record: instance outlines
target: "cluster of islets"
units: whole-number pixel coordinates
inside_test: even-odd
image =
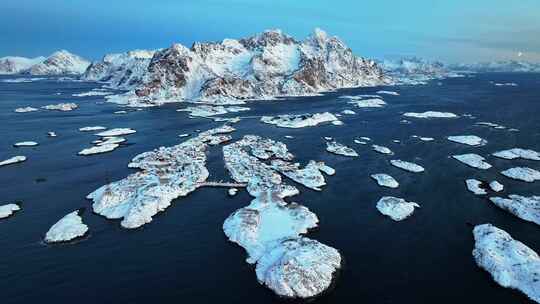
[[[99,139],[92,141],[93,146],[89,148],[86,148],[78,152],[78,155],[85,156],[100,154],[113,151],[117,148],[128,140],[124,136],[136,133],[136,131],[130,128],[116,128],[107,130],[107,128],[102,126],[91,126],[79,128],[79,132],[86,132],[103,131],[94,135],[101,137]],[[26,161],[27,157],[23,155],[17,155],[0,162],[0,166],[12,165]],[[39,146],[39,143],[34,141],[23,141],[12,144],[15,148],[34,147]],[[52,131],[47,133],[49,137],[57,137],[56,133]]]
[[[535,301],[540,301],[540,282],[539,278],[540,260],[535,252],[521,243],[512,239],[507,233],[489,224],[477,226],[474,230],[476,243],[474,253],[475,259],[479,266],[491,273],[496,281],[503,286],[519,289]],[[490,201],[497,206],[515,215],[520,218],[540,225],[540,196],[527,197],[518,195],[509,195],[508,198],[496,197],[491,197]],[[397,221],[403,220],[412,214],[415,208],[420,207],[417,203],[390,196],[385,196],[378,201],[376,207],[383,214]],[[322,115],[285,115],[277,117],[265,117],[262,121],[281,127],[295,128],[313,126],[323,122],[332,121],[338,118],[332,118],[328,112],[324,119],[315,119]],[[484,195],[504,191],[505,187],[498,180],[493,180],[486,185],[481,181],[469,178],[466,182],[467,189],[478,195]],[[533,150],[520,148],[513,148],[492,153],[492,156],[505,159],[522,159],[536,161],[540,161],[540,153]],[[534,169],[526,167],[514,167],[500,172],[503,176],[520,181],[529,182],[540,180],[540,172]],[[486,170],[493,168],[483,156],[473,153],[451,156],[455,159],[471,167]],[[476,135],[453,135],[446,137],[448,141],[473,147],[488,145],[488,141]],[[403,117],[418,119],[451,119],[460,118],[456,114],[447,112],[427,111],[419,113],[412,112],[404,113]],[[340,155],[351,157],[357,157],[358,153],[352,148],[335,141],[327,136],[327,151]],[[378,173],[370,175],[381,187],[398,188],[400,184],[390,175],[383,173]],[[390,165],[415,173],[423,172],[424,168],[417,164],[395,159],[390,161]],[[519,130],[488,122],[481,122],[476,125],[515,132]],[[387,147],[373,144],[373,150],[384,155],[393,155],[393,151]],[[353,141],[358,144],[366,144],[372,140],[367,137],[361,137]],[[412,137],[428,142],[435,139],[413,135]],[[516,257],[513,253],[517,250],[521,251],[525,254]],[[361,100],[367,96],[363,95],[356,100]],[[400,143],[399,139],[393,142]]]
[[[522,243],[513,239],[508,233],[490,224],[485,224],[474,227],[475,248],[473,253],[476,263],[491,274],[494,280],[502,286],[517,289],[521,291],[534,301],[540,302],[540,259],[534,251]],[[540,226],[540,196],[533,196],[527,197],[511,193],[507,198],[493,196],[488,199],[498,207],[526,221],[534,222]],[[474,194],[481,196],[502,192],[506,188],[498,181],[493,179],[490,183],[471,178],[465,181],[467,189]],[[519,159],[534,161],[540,161],[540,153],[529,149],[513,148],[492,153],[492,156],[508,160]],[[531,182],[540,180],[540,172],[534,169],[526,167],[513,167],[500,172],[503,176],[520,181]],[[482,170],[488,170],[494,167],[482,156],[474,153],[454,155],[452,157],[468,166]],[[449,140],[473,146],[487,145],[487,141],[476,136],[461,136],[459,137],[448,137]]]
[[[42,105],[41,109],[55,111],[60,111],[64,112],[68,111],[72,111],[78,108],[78,105],[74,103],[60,103],[58,104],[54,104],[43,106]],[[30,107],[28,107],[30,106],[26,107],[17,108],[14,110],[16,113],[20,113],[35,112],[40,110],[38,108]]]
[[[124,136],[136,133],[136,131],[130,128],[116,128],[107,130],[107,128],[102,126],[91,126],[79,128],[79,131],[83,132],[87,132],[102,131],[94,135],[101,137],[100,139],[92,141],[93,147],[83,149],[77,154],[84,156],[105,153],[113,151],[118,148],[122,144],[127,141]]]
[[[325,185],[325,175],[333,175],[336,171],[322,162],[310,160],[304,167],[296,162],[284,143],[253,135],[248,135],[222,147],[225,165],[236,185],[228,190],[230,195],[235,195],[240,187],[244,187],[253,198],[249,205],[237,210],[224,221],[223,229],[230,241],[238,244],[247,251],[247,263],[255,265],[257,280],[281,296],[307,298],[319,295],[329,287],[342,264],[342,258],[338,250],[305,236],[309,231],[318,226],[318,217],[306,207],[294,202],[287,202],[286,198],[299,194],[299,188],[284,183],[282,176],[313,190],[320,191]],[[200,187],[215,184],[207,181],[209,174],[206,164],[208,146],[231,142],[234,128],[226,125],[219,128],[208,130],[175,146],[159,148],[134,157],[128,166],[140,170],[122,179],[103,186],[88,195],[94,212],[109,219],[120,219],[120,226],[129,229],[138,228],[150,222],[156,214],[165,210],[177,198],[186,196]],[[540,260],[534,251],[512,238],[505,232],[489,224],[475,226],[474,235],[476,242],[473,254],[478,265],[487,270],[500,285],[518,289],[536,301],[540,301]],[[494,196],[489,198],[492,203],[520,218],[540,225],[540,196],[528,197],[512,194],[506,198]],[[313,127],[327,123],[341,125],[340,114],[323,113],[265,116],[260,119],[263,123],[285,128]],[[83,222],[80,211],[73,211],[54,224],[46,234],[45,241],[51,243],[68,241],[85,236],[90,229]],[[81,132],[102,131],[96,134],[100,139],[92,142],[96,146],[80,151],[81,156],[111,151],[127,140],[123,136],[134,133],[133,129],[121,128],[107,130],[100,126],[80,128]],[[420,205],[398,197],[382,196],[375,206],[379,212],[395,221],[401,221],[411,216]],[[373,143],[371,137],[361,136],[354,139],[354,144],[370,145],[373,151],[387,158],[390,165],[414,174],[422,173],[426,169],[418,164],[393,157],[394,151],[385,145]],[[246,107],[214,105],[195,105],[179,110],[189,112],[191,117],[208,117],[250,110]],[[380,91],[375,95],[344,96],[350,103],[362,108],[380,108],[386,104],[379,95],[399,95],[394,92]],[[505,191],[505,186],[495,179],[489,183],[469,178],[466,182],[467,189],[478,196]],[[509,160],[516,159],[540,161],[540,153],[529,149],[513,148],[495,152],[492,156]],[[529,167],[515,167],[499,172],[506,177],[527,182],[540,181],[540,172]],[[488,170],[494,167],[483,156],[473,153],[452,155],[455,160],[474,168]],[[359,156],[357,150],[325,136],[327,151],[337,155],[355,158]],[[427,111],[423,112],[407,112],[402,115],[409,119],[456,119],[461,116],[447,112]],[[451,135],[445,139],[450,142],[475,147],[487,145],[489,141],[475,135]],[[374,173],[369,176],[381,187],[396,189],[400,183],[388,173]],[[0,218],[8,217],[21,209],[19,204],[0,205]],[[476,125],[518,131],[493,123],[481,122]],[[430,143],[435,138],[412,135],[411,138]],[[0,165],[23,161],[25,157],[16,157],[0,163]],[[35,142],[19,142],[16,147],[35,146]],[[354,111],[346,108],[341,114],[354,115]],[[517,256],[512,253],[517,251],[524,253]],[[402,143],[396,138],[393,143]]]
[[[321,162],[310,161],[303,169],[298,163],[292,163],[293,155],[289,153],[285,144],[253,135],[247,135],[241,140],[225,146],[223,150],[226,167],[235,181],[247,184],[247,191],[254,198],[249,205],[236,211],[226,220],[222,228],[229,239],[243,247],[248,253],[247,263],[256,264],[256,274],[259,281],[281,296],[307,298],[315,296],[326,290],[332,282],[335,273],[341,266],[341,256],[337,250],[312,239],[302,236],[310,229],[317,227],[318,217],[307,208],[297,203],[287,203],[284,198],[300,193],[297,188],[283,183],[279,173],[309,188],[318,190],[326,184],[323,174],[334,175],[334,170]]]

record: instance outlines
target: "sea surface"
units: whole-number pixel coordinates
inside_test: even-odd
[[[310,303],[529,303],[520,292],[499,287],[488,274],[476,266],[471,253],[474,245],[472,229],[476,224],[492,223],[540,253],[540,227],[520,219],[496,207],[485,198],[476,196],[466,190],[465,179],[499,180],[506,188],[502,194],[540,195],[540,182],[528,183],[511,180],[501,175],[499,171],[521,165],[540,170],[540,162],[495,159],[490,153],[503,149],[518,147],[540,150],[540,74],[477,74],[467,77],[433,81],[426,85],[349,89],[314,97],[250,102],[251,111],[231,114],[247,117],[234,126],[238,130],[232,134],[236,140],[247,134],[256,134],[284,142],[303,165],[310,160],[322,160],[337,170],[336,176],[326,178],[328,184],[320,193],[297,185],[302,194],[288,199],[309,207],[320,219],[319,228],[309,233],[309,237],[338,249],[344,258],[344,264],[331,290]],[[244,190],[231,199],[224,188],[201,188],[188,196],[174,201],[171,207],[154,217],[153,222],[135,230],[123,230],[117,221],[111,221],[93,213],[86,195],[106,183],[123,178],[135,171],[127,168],[128,161],[138,154],[158,147],[178,144],[184,139],[177,136],[222,125],[205,118],[191,119],[186,112],[175,112],[184,104],[174,104],[121,114],[112,113],[123,109],[99,96],[78,98],[71,96],[100,86],[94,83],[46,80],[27,83],[0,83],[0,160],[20,154],[29,157],[25,163],[0,167],[0,203],[22,202],[22,210],[7,220],[0,220],[0,285],[1,303],[278,303],[285,302],[257,282],[254,268],[247,263],[244,249],[228,241],[222,230],[223,221],[234,211],[250,203],[251,198]],[[352,108],[358,115],[342,115],[343,127],[328,124],[302,129],[284,129],[259,122],[260,115],[325,112],[337,113]],[[134,128],[138,133],[127,136],[128,144],[111,153],[84,157],[76,154],[97,138],[91,133],[78,132],[78,128],[93,125]],[[43,243],[44,234],[61,216],[84,207],[83,220],[91,228],[88,237],[73,243],[52,246]],[[411,218],[397,223],[380,214],[374,206],[379,199],[388,194],[421,204]],[[397,91],[399,96],[383,96],[388,105],[379,109],[356,109],[340,95],[372,94],[381,89]],[[411,120],[410,124],[401,123],[403,112],[448,111],[458,114],[471,114],[477,118]],[[229,180],[220,146],[211,148],[208,157],[210,180]],[[451,159],[450,154],[481,153],[494,167],[489,170],[474,169]],[[59,102],[77,102],[80,108],[72,112],[42,111],[30,113],[14,113],[14,108],[26,106],[38,107]],[[325,152],[325,135],[356,149],[360,156],[353,159]],[[470,147],[446,141],[445,136],[471,134],[485,138],[490,143],[481,147]],[[400,181],[399,189],[380,188],[369,176],[374,173],[388,173]],[[418,175],[390,166],[389,160],[394,158],[416,162],[427,169]],[[389,147],[396,155],[388,156],[373,152],[371,147],[352,143],[359,136],[372,137],[373,143]],[[512,132],[473,125],[481,120],[521,130]],[[14,148],[14,142],[35,140],[41,145],[31,148]],[[422,142],[411,135],[434,137],[434,142]],[[515,82],[519,86],[495,86],[492,82]],[[59,137],[47,138],[47,131],[55,131]]]

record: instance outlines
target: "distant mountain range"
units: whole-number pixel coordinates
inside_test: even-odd
[[[417,84],[424,83],[429,80],[457,76],[457,74],[447,67],[442,62],[436,61],[430,61],[416,57],[407,57],[395,60],[385,60],[377,61],[382,68],[385,74],[393,79],[396,83],[413,84]]]
[[[0,74],[18,74],[29,69],[34,65],[38,64],[46,60],[46,58],[41,56],[34,58],[29,58],[13,56],[6,57],[0,58]]]
[[[520,61],[516,61],[511,60],[507,61],[503,61],[487,62],[467,64],[458,64],[450,65],[450,68],[457,71],[487,72],[540,72],[540,63],[535,63]]]
[[[344,88],[393,84],[420,84],[429,80],[457,76],[459,72],[540,72],[540,64],[514,61],[446,65],[437,61],[429,61],[415,57],[376,61],[357,56],[338,38],[318,29],[301,42],[279,30],[270,30],[254,36],[241,39],[226,39],[221,42],[195,42],[190,49],[180,44],[157,50],[137,50],[104,56],[101,60],[92,63],[65,50],[58,51],[47,57],[28,58],[18,57],[0,57],[0,74],[61,75],[78,75],[82,80],[103,82],[110,88],[128,90],[125,94],[110,97],[112,101],[135,106],[150,106],[172,101],[191,100],[217,104],[238,103],[247,99],[266,99],[281,96],[304,96]]]
[[[21,57],[6,57],[0,58],[0,74],[19,74],[42,75],[79,75],[83,73],[90,64],[90,62],[65,50],[61,50],[56,52],[55,52],[48,57],[27,58]]]

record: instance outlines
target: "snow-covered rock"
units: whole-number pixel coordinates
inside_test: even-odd
[[[222,106],[202,105],[195,106],[191,106],[181,109],[176,110],[182,113],[182,111],[189,112],[189,115],[193,117],[209,117],[217,115],[220,115],[245,111],[249,111],[251,109],[247,107],[231,106],[226,107]]]
[[[278,159],[271,161],[271,167],[294,181],[314,190],[321,191],[320,187],[326,185],[325,179],[321,172],[331,175],[335,173],[334,169],[328,166],[323,162],[310,161],[302,170],[299,163],[292,163]]]
[[[355,115],[356,113],[357,112],[347,109],[345,110],[344,111],[343,109],[342,114],[349,115]]]
[[[241,118],[239,117],[226,118],[222,117],[214,117],[211,119],[215,122],[221,122],[228,123],[232,124],[237,123],[241,121]]]
[[[509,195],[509,199],[498,197],[491,197],[489,200],[497,206],[507,211],[524,220],[532,222],[540,225],[540,196],[534,196],[528,197],[517,195]]]
[[[66,111],[70,111],[74,110],[78,108],[78,105],[74,103],[61,103],[57,104],[47,105],[42,107],[40,107],[47,110]]]
[[[347,103],[352,104],[360,108],[379,108],[383,107],[387,104],[386,103],[383,99],[377,98],[371,98],[369,99],[352,100]]]
[[[338,143],[335,141],[330,141],[332,142],[327,142],[327,147],[326,149],[328,152],[340,155],[352,157],[358,157],[358,153],[353,149],[342,144]]]
[[[79,75],[85,72],[85,71],[90,64],[90,62],[84,59],[65,50],[61,50],[54,53],[48,57],[48,58],[41,62],[32,66],[24,72],[33,75]]]
[[[413,135],[410,137],[415,138],[416,138],[422,141],[426,142],[430,142],[435,140],[434,138],[430,137],[424,137],[416,135]]]
[[[463,135],[461,136],[449,136],[446,138],[450,141],[466,145],[473,146],[481,146],[487,144],[487,140],[486,140],[475,135]]]
[[[19,108],[16,108],[14,111],[17,113],[23,113],[39,111],[39,109],[31,107],[23,107]]]
[[[280,173],[296,182],[314,190],[318,190],[326,184],[325,179],[322,173],[329,175],[333,175],[336,171],[322,162],[310,161],[304,168],[300,168],[300,164],[291,162],[294,156],[288,151],[287,147],[284,143],[262,138],[258,136],[248,135],[241,140],[224,147],[224,155],[226,167],[229,171],[233,179],[241,183],[248,183],[248,192],[254,196],[258,193],[263,192],[270,187],[278,187],[275,185],[281,185],[281,178],[278,173]],[[287,185],[283,185],[283,192],[297,192],[298,190]],[[274,157],[268,165],[261,160],[267,160]]]
[[[389,155],[395,154],[388,148],[383,146],[376,145],[372,145],[373,150],[379,153]]]
[[[495,181],[490,182],[489,187],[490,185],[491,190],[495,192],[500,192],[504,190],[504,185],[495,180]]]
[[[516,83],[511,82],[507,83],[494,83],[495,86],[503,87],[505,86],[516,87],[519,85]]]
[[[104,143],[99,143],[98,145],[90,148],[86,148],[77,153],[79,154],[78,155],[86,156],[90,155],[99,154],[110,152],[114,150],[119,147],[119,145],[114,143],[102,144]]]
[[[105,96],[114,94],[113,92],[92,90],[93,91],[84,92],[80,93],[72,94],[73,97],[84,97],[101,96]]]
[[[222,102],[226,100],[267,99],[279,96],[295,96],[314,95],[324,91],[331,91],[339,88],[369,86],[387,83],[387,79],[374,61],[358,57],[337,37],[332,37],[317,29],[313,35],[300,42],[278,30],[270,30],[256,36],[239,40],[227,39],[218,43],[194,43],[191,49],[179,44],[155,52],[142,78],[142,83],[133,90],[119,97],[114,101],[134,106],[149,105],[159,105],[164,103],[185,100],[194,100],[210,102]]]
[[[86,126],[88,127],[83,127],[79,128],[79,131],[82,132],[87,132],[100,131],[105,130],[108,128],[101,126]]]
[[[524,244],[514,239],[506,232],[490,224],[483,224],[475,227],[473,231],[475,242],[475,246],[473,252],[473,256],[478,266],[490,273],[493,279],[502,287],[516,289],[522,292],[535,302],[540,303],[540,258],[538,254]]]
[[[248,206],[240,209],[229,216],[225,221],[223,225],[223,229],[229,240],[236,243],[245,248],[248,254],[247,263],[255,263],[270,249],[266,247],[277,240],[298,237],[302,234],[308,233],[308,229],[317,227],[318,219],[316,215],[303,206],[294,203],[288,204],[280,197],[270,192],[256,197]]]
[[[334,274],[341,266],[341,256],[337,250],[312,239],[302,237],[298,238],[291,238],[278,242],[261,257],[258,262],[256,268],[257,279],[280,296],[291,298],[310,298],[319,295],[329,288],[334,278]]]
[[[536,151],[528,149],[517,148],[514,148],[510,149],[496,152],[492,154],[493,156],[505,159],[509,159],[509,160],[521,158],[523,159],[530,160],[540,161],[540,153]]]
[[[98,143],[96,143],[96,146],[102,146],[114,144],[119,144],[123,143],[127,141],[124,137],[113,136],[111,137],[104,137],[102,141]]]
[[[89,66],[81,77],[83,80],[92,81],[106,82],[108,87],[111,87],[117,89],[132,89],[143,83],[143,78],[154,55],[155,51],[143,50],[135,50],[124,53],[109,54],[105,55],[101,61],[94,62]]]
[[[0,161],[0,166],[3,166],[18,163],[26,161],[27,158],[24,156],[16,156],[12,157],[3,161]]]
[[[371,94],[361,94],[357,95],[345,95],[338,97],[341,99],[359,100],[364,99],[381,99],[383,98],[379,95]]]
[[[487,194],[486,190],[481,186],[483,186],[483,182],[475,179],[467,179],[465,182],[468,190],[474,194],[477,195],[485,195]]]
[[[328,112],[323,113],[303,114],[290,115],[268,116],[263,116],[261,119],[262,122],[275,125],[279,127],[290,128],[299,128],[316,126],[322,123],[338,121],[338,118],[334,115]]]
[[[397,188],[399,187],[399,183],[391,176],[390,175],[381,173],[382,174],[372,174],[371,177],[375,180],[376,180],[379,186],[381,186],[391,188]]]
[[[136,131],[136,130],[129,128],[115,128],[113,129],[112,129],[95,134],[96,136],[105,137],[114,137],[132,134],[137,132]]]
[[[75,211],[68,214],[61,219],[50,228],[47,232],[45,236],[45,242],[50,243],[67,242],[80,237],[84,236],[88,231],[88,226],[83,223],[82,219],[79,215],[79,211]]]
[[[417,173],[424,172],[425,170],[423,167],[417,164],[410,162],[399,160],[390,160],[391,165],[392,165],[396,167],[413,173]]]
[[[419,112],[421,113],[413,112],[408,112],[403,114],[403,116],[411,118],[425,118],[423,119],[432,118],[458,118],[459,116],[453,113],[449,112],[428,111],[424,112]]]
[[[488,127],[496,129],[506,129],[506,127],[496,123],[488,122],[476,122],[475,125]]]
[[[413,214],[415,206],[417,208],[421,207],[417,203],[413,202],[408,202],[403,199],[389,196],[385,196],[378,201],[376,206],[380,213],[384,215],[388,216],[395,221],[400,221],[405,219]]]
[[[377,91],[376,94],[388,95],[397,96],[401,95],[397,92],[393,91],[389,91],[381,90],[382,91]]]
[[[485,158],[477,154],[471,153],[459,155],[454,155],[451,157],[471,167],[480,169],[485,170],[486,170],[492,167],[489,163],[485,162]]]
[[[500,173],[507,177],[518,180],[528,182],[533,182],[537,180],[540,180],[540,172],[536,170],[530,168],[524,167],[514,167],[516,168],[511,168],[503,171]]]
[[[17,211],[21,210],[20,206],[17,204],[12,204],[14,203],[10,204],[0,205],[0,219],[2,219],[10,217],[12,215]]]
[[[318,217],[307,208],[296,203],[287,203],[284,198],[299,193],[296,188],[283,184],[278,171],[296,181],[312,188],[319,187],[325,183],[320,172],[332,175],[335,170],[323,164],[311,161],[303,170],[298,165],[290,162],[294,157],[288,150],[285,144],[253,135],[246,135],[243,139],[225,146],[223,152],[226,167],[234,180],[240,183],[247,183],[247,191],[254,199],[249,206],[240,209],[229,216],[222,227],[229,240],[243,247],[248,255],[247,263],[256,264],[257,280],[281,296],[295,298],[309,298],[319,295],[330,286],[335,273],[341,266],[341,256],[337,250],[313,240],[300,236],[318,225]],[[270,164],[265,163],[270,160]]]
[[[37,142],[33,141],[25,141],[21,142],[18,142],[13,145],[15,147],[33,147],[39,145]]]
[[[141,169],[123,179],[103,186],[88,195],[87,198],[93,200],[92,208],[94,212],[110,219],[122,219],[121,226],[125,228],[137,228],[152,221],[153,216],[169,207],[174,199],[185,196],[197,189],[208,178],[209,173],[206,167],[206,153],[208,145],[215,145],[230,140],[230,136],[225,134],[234,131],[233,127],[225,126],[200,133],[196,136],[178,145],[167,147],[161,147],[152,151],[139,154],[129,163],[128,167]]]
[[[14,56],[9,56],[0,58],[0,75],[18,74],[28,69],[32,66],[39,63],[43,62],[46,58],[41,56],[34,58],[29,58]]]
[[[228,189],[228,195],[231,196],[235,196],[237,194],[238,190],[237,188],[232,188]]]

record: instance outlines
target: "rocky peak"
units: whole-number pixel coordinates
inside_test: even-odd
[[[147,72],[148,66],[155,52],[156,51],[144,50],[135,50],[123,53],[108,54],[104,56],[102,60],[92,63],[83,74],[82,79],[93,81],[107,82],[108,86],[119,89],[132,89],[142,83],[142,78]]]
[[[319,28],[316,28],[313,33],[311,37],[310,36],[311,40],[317,42],[318,45],[325,45],[329,39],[329,37],[327,33],[323,30]]]
[[[190,49],[179,44],[175,44],[154,54],[143,77],[142,83],[133,91],[126,95],[127,103],[136,103],[137,98],[143,99],[146,106],[155,100],[155,105],[170,101],[193,100],[201,100],[220,103],[242,99],[261,99],[287,95],[312,95],[320,92],[344,88],[385,84],[388,80],[374,61],[355,56],[340,39],[328,35],[318,28],[312,36],[300,42],[278,30],[270,30],[251,37],[238,40],[226,39],[222,42],[194,43]]]
[[[230,53],[234,55],[240,54],[242,52],[246,50],[243,45],[236,40],[230,39],[226,39],[221,43],[211,42],[207,43],[195,42],[192,46],[191,51],[199,56],[204,59],[210,55],[217,52],[222,53]]]
[[[287,35],[282,33],[282,31],[278,29],[268,30],[258,35],[248,38],[240,40],[240,43],[250,50],[258,49],[270,46],[275,46],[279,44],[283,44],[288,45],[295,44],[299,43],[295,39]]]
[[[304,47],[307,51],[307,53],[320,52],[322,55],[328,51],[348,51],[352,52],[338,37],[334,36],[330,36],[324,31],[318,28],[302,43]],[[308,48],[312,48],[314,50],[309,51]]]
[[[135,90],[136,95],[140,97],[145,97],[156,93],[163,88],[181,88],[187,84],[187,78],[186,73],[190,72],[190,65],[193,61],[192,53],[191,50],[180,44],[174,44],[170,47],[159,51],[155,53],[149,64],[145,81],[146,85],[142,88]]]
[[[90,64],[90,62],[84,59],[65,50],[61,50],[55,52],[44,61],[31,67],[27,72],[33,75],[53,75],[80,74],[84,73],[86,69]]]
[[[102,62],[110,64],[116,64],[130,60],[143,60],[150,59],[154,56],[154,51],[144,50],[133,50],[124,53],[120,53],[108,54],[103,57]]]

